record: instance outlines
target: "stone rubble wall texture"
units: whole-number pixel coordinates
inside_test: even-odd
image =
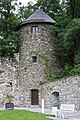
[[[18,83],[17,76],[17,69],[19,64],[18,63],[17,59],[15,58],[13,59],[9,57],[0,57],[0,72],[1,70],[0,75],[0,106],[3,106],[5,103],[6,101],[7,103],[6,98],[5,100],[7,94],[11,94],[16,97],[13,98],[16,98],[17,94],[16,90],[17,92],[17,81]],[[12,84],[13,85],[10,84],[11,82]],[[15,100],[14,101],[15,103]]]
[[[46,108],[50,108],[51,109],[53,105],[54,106],[53,102],[54,104],[54,99],[53,94],[54,92],[58,92],[59,94],[59,98],[60,104],[66,103],[69,104],[75,104],[76,106],[76,110],[80,110],[80,76],[75,76],[77,77],[71,77],[64,79],[58,80],[53,82],[49,82],[41,85],[39,86],[38,87],[38,82],[36,86],[36,87],[34,86],[36,88],[38,88],[40,90],[39,95],[39,99],[44,98],[45,102],[45,106]],[[30,93],[29,90],[33,88],[32,87],[32,86],[29,86],[29,88],[30,89],[25,92],[25,93],[23,91],[23,94],[21,94],[19,89],[18,87],[19,81],[17,77],[17,70],[19,63],[18,65],[18,61],[15,60],[14,63],[12,59],[10,60],[8,57],[2,58],[0,60],[0,70],[5,71],[2,73],[0,73],[0,107],[4,105],[6,101],[5,100],[4,98],[7,93],[12,93],[14,97],[14,102],[15,106],[27,106],[27,101],[29,105],[31,103],[30,98],[30,96],[28,96],[27,95],[28,94],[30,95]],[[9,83],[12,82],[12,88],[11,88]],[[24,94],[27,94],[26,95],[26,97],[24,97]],[[25,91],[27,89],[23,90]],[[41,100],[40,103],[41,105]],[[41,95],[42,93],[42,97]],[[26,85],[25,86],[26,88]]]
[[[53,105],[54,101],[53,98],[53,94],[54,92],[58,92],[59,93],[59,97],[60,105],[63,104],[75,104],[76,108],[74,109],[79,110],[80,110],[80,77],[78,76],[74,77],[68,77],[70,78],[60,80],[45,84],[44,86],[43,84],[43,94],[45,101],[45,106],[48,108],[50,108],[55,105]]]
[[[53,48],[52,44],[54,41],[54,37],[50,31],[50,26],[46,24],[42,24],[38,23],[39,24],[35,23],[37,24],[28,24],[24,26],[19,30],[20,36],[20,55],[19,72],[19,87],[20,93],[22,97],[21,100],[22,98],[22,105],[24,101],[25,106],[27,105],[31,105],[31,90],[34,89],[38,89],[39,91],[39,102],[40,104],[38,105],[41,105],[41,88],[40,84],[41,82],[45,82],[47,79],[43,69],[45,69],[45,65],[42,62],[41,58],[37,57],[37,62],[32,63],[32,56],[36,55],[35,54],[35,52],[40,54],[42,52],[44,55],[45,56],[49,59],[50,65],[54,67],[51,68],[56,68],[56,57],[54,57],[53,53],[52,55]],[[39,31],[41,31],[37,34],[32,34],[31,31],[32,26],[37,26],[39,27]]]

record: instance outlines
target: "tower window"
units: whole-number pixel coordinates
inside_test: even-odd
[[[38,26],[32,26],[31,31],[32,34],[36,34],[39,33],[39,29]]]
[[[37,56],[32,56],[32,62],[37,62]]]
[[[10,86],[12,87],[12,82],[10,82]]]

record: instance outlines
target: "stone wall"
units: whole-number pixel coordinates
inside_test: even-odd
[[[44,100],[45,98],[45,107],[50,108],[53,106],[55,106],[57,102],[59,102],[58,105],[65,103],[66,104],[75,104],[76,106],[76,110],[80,110],[80,77],[78,76],[76,77],[69,77],[69,78],[56,81],[44,84],[42,87],[43,87],[43,92],[44,90],[43,95]],[[55,98],[58,97],[54,95],[54,93],[59,93],[59,99]]]
[[[14,97],[14,102],[15,106],[30,106],[31,102],[31,90],[34,89],[38,89],[39,91],[39,97],[40,107],[41,105],[41,98],[44,98],[45,102],[45,108],[52,108],[52,106],[57,106],[59,108],[60,105],[64,103],[71,104],[75,104],[76,106],[76,110],[80,110],[80,77],[78,76],[74,77],[70,77],[66,79],[63,79],[52,82],[48,82],[46,83],[44,82],[40,84],[40,80],[38,78],[38,82],[34,81],[32,83],[30,79],[29,85],[25,80],[22,84],[23,84],[23,86],[20,85],[18,75],[19,60],[18,57],[13,59],[9,58],[10,57],[6,57],[4,58],[0,58],[0,106],[2,106],[4,105],[6,101],[5,99],[5,95],[9,93],[9,94],[11,93]],[[36,68],[37,63],[34,63],[34,64]],[[12,86],[11,84],[12,82]],[[24,89],[23,88],[24,85]]]
[[[16,70],[18,70],[19,60],[18,62],[19,59],[17,54],[16,53],[14,58],[6,57],[0,57],[0,104],[1,106],[5,104],[6,100],[5,98],[6,94],[12,94],[14,97],[14,103],[16,100],[15,99],[17,95],[17,91],[16,93],[17,89],[18,85],[17,87],[18,83],[17,76],[18,71]]]

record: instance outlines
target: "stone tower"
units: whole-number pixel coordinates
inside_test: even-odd
[[[19,29],[20,39],[20,55],[19,72],[19,89],[20,101],[20,105],[28,106],[33,105],[41,105],[41,100],[43,96],[42,84],[46,82],[47,80],[47,72],[45,75],[46,66],[45,62],[45,58],[47,58],[49,62],[48,64],[53,67],[53,71],[55,69],[56,65],[55,66],[56,61],[55,60],[55,56],[53,51],[54,35],[51,33],[50,26],[56,22],[40,9],[38,9],[38,10],[31,15],[31,16],[21,23],[18,29]]]

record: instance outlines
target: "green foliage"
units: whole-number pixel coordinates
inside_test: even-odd
[[[50,64],[48,59],[41,50],[40,52],[34,52],[34,54],[36,54],[41,62],[43,67],[44,72],[46,75],[48,80],[51,80],[52,76],[52,72]]]
[[[12,32],[11,35],[6,38],[1,39],[0,42],[0,56],[7,56],[5,55],[13,56],[14,53],[18,52],[18,33],[16,32]]]
[[[8,102],[11,102],[13,98],[14,97],[10,94],[7,94],[5,97],[7,101],[8,99]]]
[[[79,65],[80,63],[80,50],[78,50],[75,55],[75,61],[76,65]]]
[[[65,32],[64,30],[63,38],[64,42],[63,40],[63,45],[65,54],[64,58],[66,62],[67,60],[67,64],[68,62],[69,64],[74,66],[77,62],[76,60],[75,62],[75,57],[76,59],[77,60],[76,56],[77,57],[78,57],[80,49],[80,43],[79,45],[80,35],[80,19],[73,19],[68,25],[66,28]],[[72,64],[69,62],[70,60],[71,59]],[[73,60],[69,57],[71,56],[73,59]]]
[[[71,0],[68,0],[68,5],[67,3],[66,8],[64,5],[65,10],[64,14],[60,16],[56,17],[57,23],[53,26],[52,30],[56,32],[57,37],[55,45],[56,46],[55,50],[57,57],[58,58],[60,62],[60,67],[62,67],[58,70],[56,72],[53,76],[53,78],[62,78],[62,77],[80,74],[79,70],[80,58],[80,41],[79,43],[80,39],[80,20],[79,16],[80,12],[79,10],[80,10],[79,4],[80,6],[80,1],[78,1],[76,0],[75,3],[74,2],[74,0],[73,1]],[[66,63],[68,65],[70,69],[66,71],[68,72],[65,75],[65,67]],[[73,5],[74,3],[76,5],[73,6]],[[78,12],[75,13],[75,11],[76,11]],[[71,5],[71,1],[72,1],[72,3]],[[74,19],[71,18],[76,18]],[[76,6],[77,5],[79,6]],[[74,11],[73,10],[74,8]]]
[[[25,8],[24,13],[24,18],[28,18],[35,10],[35,8],[32,2],[28,2],[28,4]]]
[[[79,75],[80,75],[80,65],[79,64],[72,69],[70,70],[72,71],[69,71],[70,76]]]
[[[19,20],[17,18],[15,13],[14,12],[16,9],[16,4],[17,6],[16,1],[17,0],[8,0],[4,1],[6,0],[1,0],[0,3],[0,15],[1,13],[0,18],[0,56],[4,56],[8,55],[13,56],[13,55],[16,51],[17,53],[19,48],[18,43],[18,34],[15,30],[16,27],[19,22]]]
[[[55,50],[57,55],[60,60],[60,64],[61,68],[54,73],[53,78],[54,80],[54,78],[56,79],[60,78],[67,77],[74,75],[80,75],[80,65],[79,67],[80,61],[80,41],[79,43],[80,39],[80,19],[78,18],[79,19],[75,19],[71,20],[65,28],[63,32],[63,30],[58,32],[58,38],[56,44],[56,48]]]
[[[66,10],[67,8],[67,13],[72,19],[76,18],[80,18],[80,0],[67,0],[67,5]]]
[[[28,18],[36,9],[34,4],[32,3],[34,2],[29,1],[31,2],[28,2],[27,6],[22,6],[22,4],[19,5],[18,12],[17,16],[20,21],[22,22],[23,20]]]
[[[75,40],[79,40],[77,38],[79,34],[80,30],[80,19],[73,19],[68,25],[65,31],[64,38],[64,46],[66,49],[70,49],[71,47],[76,46],[74,45],[76,41],[77,43],[80,42]],[[70,43],[71,43],[71,44],[70,45]]]
[[[55,72],[54,73],[51,78],[51,81],[54,81],[58,79],[65,78],[71,76],[80,75],[80,65],[75,66],[74,68],[70,66],[67,64],[64,66],[64,68],[59,69]]]
[[[49,15],[54,19],[55,16],[58,16],[62,13],[63,9],[62,11],[62,6],[60,6],[59,2],[61,1],[58,0],[37,0],[36,5],[35,3],[36,8],[39,8],[41,6],[42,9]]]
[[[70,75],[69,71],[70,72],[72,68],[72,67],[67,64],[63,66],[65,67],[60,69],[59,69],[54,73],[53,78],[54,79],[59,79],[65,77],[69,77]]]

